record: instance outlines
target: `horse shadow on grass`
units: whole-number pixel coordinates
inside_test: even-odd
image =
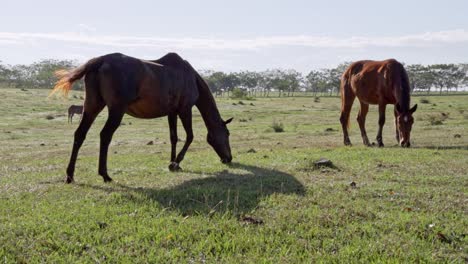
[[[202,172],[192,171],[187,171],[190,173],[203,175],[205,177],[188,180],[178,185],[165,188],[158,188],[136,187],[128,186],[118,183],[112,183],[108,185],[102,185],[76,184],[79,186],[96,189],[111,193],[118,192],[130,202],[143,202],[154,201],[166,208],[179,211],[183,215],[206,214],[210,215],[214,213],[231,213],[237,215],[247,214],[258,207],[260,201],[272,195],[279,194],[284,194],[305,195],[305,187],[294,176],[278,170],[237,163],[233,163],[229,167],[236,170],[230,171],[226,170],[210,175]]]

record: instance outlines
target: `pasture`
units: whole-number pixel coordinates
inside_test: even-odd
[[[412,134],[412,146],[409,150],[398,147],[395,140],[392,107],[387,108],[387,121],[382,134],[386,148],[364,147],[356,120],[358,102],[352,110],[350,135],[353,147],[344,147],[339,119],[340,99],[335,97],[322,97],[316,101],[310,97],[264,98],[250,100],[216,99],[223,118],[235,117],[230,125],[233,165],[224,165],[206,142],[206,129],[198,112],[194,107],[194,141],[181,165],[183,172],[169,172],[170,145],[167,118],[144,120],[125,116],[122,124],[115,134],[109,152],[109,174],[115,181],[107,185],[97,173],[99,134],[107,115],[104,110],[93,125],[80,152],[75,173],[75,183],[68,185],[63,183],[78,118],[71,125],[66,122],[68,105],[81,103],[82,92],[72,92],[68,101],[47,98],[48,90],[0,89],[0,262],[97,263],[133,262],[174,263],[238,263],[359,262],[444,262],[465,263],[468,259],[468,95],[413,97],[412,104],[419,103]],[[368,138],[374,143],[377,127],[377,106],[371,106],[367,121]],[[315,167],[313,162],[321,158],[331,159],[333,167]],[[283,126],[284,132],[275,132],[272,123]],[[185,134],[179,121],[179,137],[183,142]]]

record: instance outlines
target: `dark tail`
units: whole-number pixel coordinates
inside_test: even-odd
[[[58,92],[62,92],[64,96],[67,96],[72,87],[72,84],[76,81],[80,79],[87,73],[91,71],[97,70],[101,65],[103,61],[103,57],[97,57],[90,60],[85,64],[78,67],[72,70],[57,70],[54,75],[59,78],[49,96],[50,96]]]
[[[341,100],[341,110],[342,112],[345,110],[346,98],[346,94],[351,92],[350,82],[351,74],[349,69],[347,69],[343,74],[341,80],[340,88]],[[349,113],[343,113],[348,116],[346,126],[349,130],[349,114],[351,113],[347,112]]]

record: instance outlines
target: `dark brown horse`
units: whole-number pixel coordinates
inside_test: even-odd
[[[112,181],[107,172],[107,160],[108,148],[114,133],[119,126],[125,113],[138,118],[156,118],[164,116],[168,116],[170,130],[171,150],[171,162],[168,168],[172,171],[180,169],[179,165],[193,139],[192,124],[192,108],[195,104],[200,112],[208,130],[207,141],[214,149],[224,164],[232,160],[229,139],[229,132],[226,125],[231,122],[232,118],[226,121],[222,120],[213,97],[206,83],[190,64],[175,53],[170,53],[156,61],[145,61],[117,53],[94,58],[90,60],[85,64],[71,71],[62,70],[57,72],[59,79],[52,93],[62,91],[66,95],[71,88],[73,83],[85,76],[85,87],[86,94],[82,119],[75,133],[73,147],[67,170],[66,183],[73,182],[76,159],[80,148],[92,123],[106,105],[110,114],[100,135],[99,173],[106,182]],[[176,157],[177,129],[177,116],[181,120],[187,136],[184,146]]]
[[[72,123],[72,119],[75,114],[83,115],[82,114],[83,110],[83,106],[81,105],[71,105],[68,109],[68,122],[71,123]]]
[[[410,132],[414,121],[412,114],[417,110],[417,104],[410,109],[410,89],[408,77],[406,71],[401,63],[393,59],[382,61],[358,61],[351,64],[343,74],[341,82],[341,96],[342,100],[340,121],[342,126],[345,145],[352,145],[348,136],[349,118],[350,113],[355,97],[358,97],[360,104],[360,108],[357,119],[361,132],[363,143],[368,146],[370,145],[365,128],[365,120],[368,112],[369,104],[377,104],[379,107],[379,128],[376,139],[380,147],[384,146],[382,139],[382,131],[385,121],[385,112],[387,104],[395,104],[394,110],[396,133],[396,139],[402,147],[410,147]]]

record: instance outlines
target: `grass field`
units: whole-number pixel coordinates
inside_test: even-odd
[[[71,103],[80,103],[81,92],[73,92],[70,100],[46,99],[48,91],[0,89],[0,262],[9,263],[96,263],[132,262],[137,263],[242,263],[389,262],[393,263],[426,262],[467,263],[468,254],[468,96],[414,97],[412,102],[419,104],[412,135],[412,149],[403,149],[395,145],[392,108],[387,109],[387,123],[384,129],[385,148],[363,147],[356,119],[357,108],[353,109],[351,127],[352,147],[343,147],[339,117],[339,98],[322,98],[316,103],[313,98],[265,98],[249,101],[218,99],[218,105],[224,118],[235,117],[230,127],[234,163],[230,166],[224,165],[205,141],[206,130],[196,109],[194,122],[195,140],[181,165],[183,172],[172,173],[168,171],[170,148],[167,119],[141,120],[127,116],[114,136],[109,155],[109,174],[115,181],[106,185],[97,174],[99,134],[106,117],[105,111],[97,118],[81,150],[75,176],[76,183],[69,185],[63,183],[73,137],[79,118],[72,124],[67,124],[66,109]],[[375,106],[370,109],[367,125],[370,140],[375,139],[377,124],[377,110]],[[330,168],[315,168],[313,162],[321,158],[331,159],[335,166]],[[275,133],[271,127],[274,122],[283,124],[285,132]],[[183,140],[185,135],[179,121],[179,137]]]

